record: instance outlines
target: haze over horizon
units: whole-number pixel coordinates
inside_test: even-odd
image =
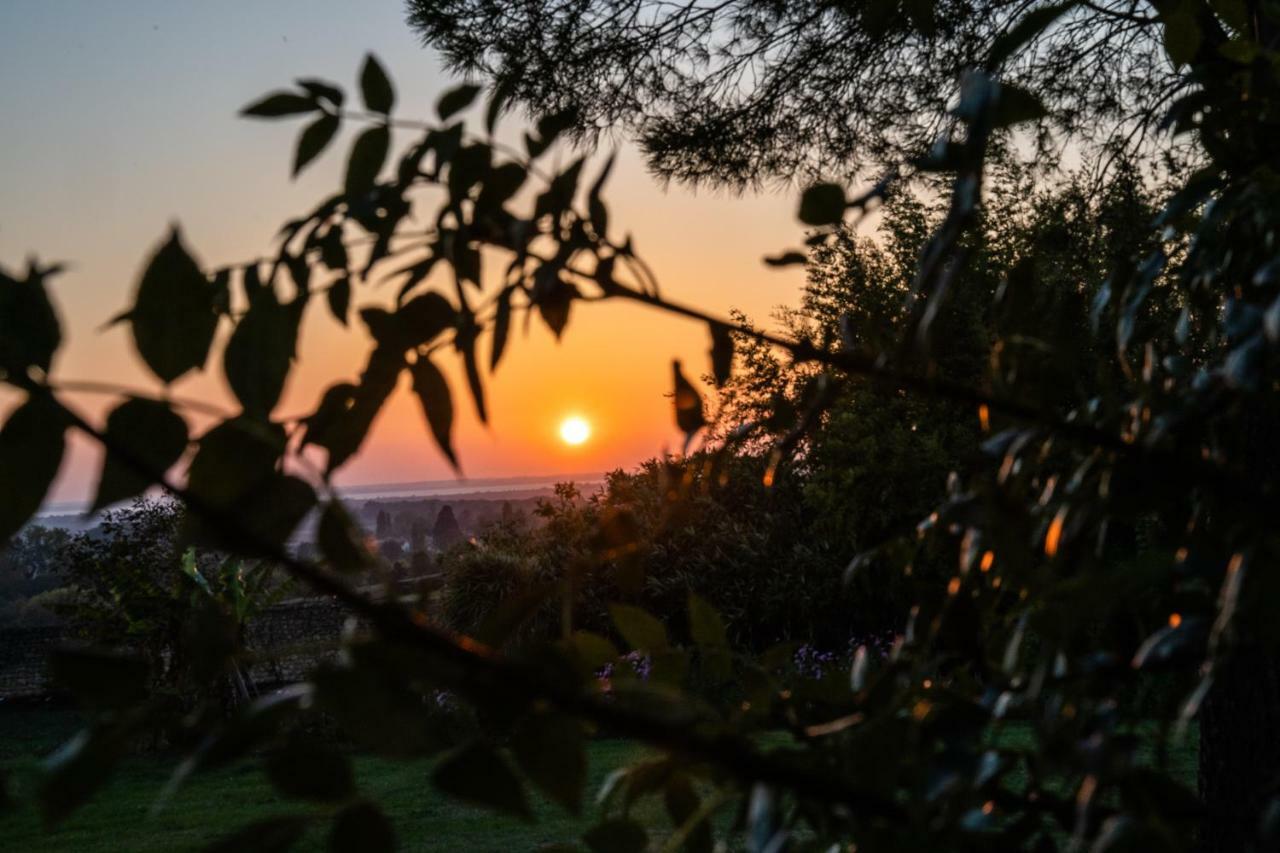
[[[54,379],[113,383],[158,394],[159,386],[144,370],[123,327],[100,332],[103,322],[129,304],[140,267],[171,224],[178,222],[197,257],[210,264],[248,259],[265,251],[276,227],[339,185],[349,132],[296,184],[287,177],[298,122],[253,122],[236,117],[241,106],[302,76],[328,78],[351,90],[365,52],[376,53],[396,81],[400,114],[430,118],[436,97],[454,83],[405,25],[400,0],[359,5],[292,2],[183,7],[157,2],[120,5],[63,1],[7,9],[0,32],[0,109],[12,119],[0,157],[0,263],[16,268],[29,255],[70,265],[50,286],[63,314],[65,351],[54,367]],[[540,326],[517,340],[490,387],[490,428],[480,425],[469,402],[459,398],[455,440],[464,473],[471,478],[560,474],[627,467],[680,445],[669,407],[670,359],[681,358],[692,376],[706,371],[707,329],[634,306],[585,306],[559,344]],[[767,269],[760,259],[799,241],[793,193],[737,197],[657,185],[633,148],[624,145],[606,193],[619,234],[630,232],[669,296],[724,313],[735,307],[764,322],[774,306],[794,300],[802,273]],[[366,448],[335,478],[341,486],[447,479],[452,473],[428,436],[418,406],[402,388],[377,422]],[[304,324],[297,375],[286,389],[277,417],[309,411],[328,382],[357,373],[367,345],[360,333],[344,329],[313,305]],[[82,501],[95,484],[100,453],[76,437],[49,501]],[[215,349],[204,372],[176,382],[171,395],[235,411]],[[574,446],[559,438],[560,426],[571,415],[589,421],[592,437]],[[81,393],[74,399],[98,418],[117,397]],[[356,304],[386,301],[392,289],[356,291]],[[510,115],[504,126],[514,136],[527,120]],[[0,411],[8,411],[16,397],[0,394]]]

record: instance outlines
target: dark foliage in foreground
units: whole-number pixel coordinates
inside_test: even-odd
[[[0,535],[11,536],[33,515],[56,473],[70,428],[92,436],[108,449],[98,499],[105,504],[160,482],[189,508],[182,540],[268,561],[349,609],[369,626],[308,682],[253,705],[220,726],[199,722],[200,746],[179,767],[173,782],[263,745],[267,778],[297,805],[297,816],[247,828],[226,843],[290,846],[310,821],[333,821],[340,850],[392,835],[354,787],[349,757],[326,742],[287,736],[298,714],[325,713],[366,747],[398,756],[442,753],[431,783],[447,794],[527,818],[529,784],[575,813],[583,805],[584,740],[597,730],[645,741],[662,751],[610,777],[582,842],[594,850],[641,850],[666,832],[671,846],[708,850],[712,815],[732,815],[730,832],[753,850],[856,845],[860,850],[1185,849],[1273,849],[1280,704],[1275,656],[1277,462],[1275,378],[1280,319],[1278,13],[1271,3],[1184,3],[1119,12],[1151,44],[1158,36],[1171,73],[1163,130],[1193,150],[1196,168],[1174,173],[1147,239],[1108,245],[1101,285],[1047,239],[1032,241],[991,292],[968,278],[981,264],[991,154],[1058,107],[1052,74],[1020,87],[1000,74],[1063,20],[1096,20],[1100,61],[1125,40],[1104,24],[1118,13],[1092,3],[1030,10],[990,43],[987,63],[963,75],[937,145],[913,164],[948,187],[946,210],[921,246],[893,341],[868,340],[853,309],[838,340],[767,332],[667,300],[629,238],[615,239],[601,191],[610,166],[546,168],[545,151],[579,120],[569,113],[542,117],[514,157],[453,118],[480,94],[473,84],[446,93],[417,141],[388,164],[395,88],[373,58],[361,70],[362,112],[351,112],[341,89],[309,79],[247,107],[253,118],[306,117],[294,168],[319,157],[343,120],[361,122],[341,190],[283,228],[272,257],[205,270],[175,229],[150,258],[131,308],[120,316],[147,367],[167,386],[205,363],[221,330],[230,330],[221,365],[241,408],[193,439],[187,419],[166,397],[126,399],[100,427],[80,416],[59,389],[60,323],[46,284],[57,270],[38,264],[0,279],[0,372],[24,396],[0,431]],[[560,336],[592,301],[640,302],[707,325],[713,376],[727,382],[741,338],[759,341],[816,370],[799,407],[784,398],[716,449],[722,460],[740,444],[768,446],[767,487],[848,390],[861,383],[968,411],[982,433],[977,458],[949,481],[914,535],[852,561],[852,576],[877,558],[911,578],[908,622],[884,659],[863,648],[828,679],[794,679],[794,648],[738,655],[723,616],[700,595],[686,595],[682,632],[637,606],[608,605],[614,632],[645,668],[622,669],[622,647],[577,625],[565,606],[555,642],[506,645],[501,624],[478,639],[433,623],[423,602],[378,595],[352,583],[370,559],[328,480],[355,453],[400,376],[407,373],[433,439],[451,461],[454,394],[437,361],[457,356],[472,404],[484,420],[488,377],[508,357],[513,320],[539,321]],[[39,799],[45,820],[56,824],[106,783],[121,754],[151,722],[135,660],[95,652],[66,676],[97,712],[90,728],[51,759]],[[330,312],[350,323],[352,285],[389,277],[401,283],[395,305],[359,309],[370,352],[356,382],[337,381],[304,419],[284,422],[274,415],[311,299],[323,293]],[[1164,672],[1189,688],[1156,714],[1158,756],[1196,719],[1200,720],[1200,795],[1138,759],[1134,694],[1148,673]],[[839,244],[843,224],[903,185],[899,177],[855,199],[833,183],[809,186],[798,205],[812,251]],[[637,528],[600,515],[597,547],[561,569],[570,579],[645,547]],[[996,329],[985,365],[952,373],[946,348],[985,304]],[[693,447],[706,432],[707,406],[679,363],[673,370],[674,419]],[[430,711],[443,690],[475,707],[483,724],[464,744],[451,744]],[[319,511],[322,563],[293,559],[282,545],[303,516]],[[696,505],[714,481],[680,463],[662,505]],[[1074,311],[1040,301],[1054,295],[1089,301],[1090,340],[1078,332]],[[630,806],[661,797],[671,828],[637,823]],[[321,476],[299,477],[304,447],[326,460]],[[916,10],[910,28],[924,39],[949,39]],[[1030,725],[1034,737],[1014,745],[999,736],[1011,725]],[[509,95],[499,88],[486,110],[489,134]],[[215,644],[210,662],[229,672],[237,654]],[[1065,380],[1093,363],[1097,381]],[[775,265],[805,260],[798,250],[769,259]],[[619,587],[636,580],[615,564]]]

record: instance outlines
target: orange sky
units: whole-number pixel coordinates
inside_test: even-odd
[[[328,77],[351,89],[364,51],[376,51],[397,81],[401,113],[426,118],[436,95],[450,83],[401,22],[399,0],[371,4],[283,3],[174,8],[169,4],[52,3],[7,5],[0,13],[0,114],[7,116],[6,144],[0,152],[0,261],[14,268],[31,252],[74,265],[54,286],[69,341],[54,370],[57,377],[115,382],[156,391],[132,351],[126,326],[99,334],[97,326],[128,304],[140,264],[171,221],[181,222],[188,242],[206,263],[224,263],[260,254],[277,226],[338,186],[349,133],[300,181],[287,179],[297,124],[251,122],[234,117],[239,106],[298,75]],[[690,373],[706,371],[707,329],[636,306],[579,306],[560,344],[536,322],[528,339],[517,336],[490,388],[491,428],[479,426],[468,400],[459,396],[455,438],[465,471],[471,477],[592,471],[631,464],[678,444],[667,399],[671,358],[682,358]],[[614,229],[631,232],[668,295],[722,312],[734,306],[762,319],[774,305],[795,300],[801,273],[766,269],[760,258],[800,241],[793,195],[736,198],[657,185],[632,150],[624,149],[607,194]],[[380,418],[367,449],[341,472],[340,482],[351,484],[444,478],[450,471],[427,437],[418,405],[402,388]],[[300,362],[278,414],[307,412],[327,383],[357,375],[367,349],[363,330],[343,331],[316,299],[304,324]],[[82,499],[96,478],[96,452],[77,441],[52,498]],[[179,380],[173,394],[233,407],[215,353],[205,374]],[[567,414],[580,414],[594,425],[592,440],[571,449],[557,438],[558,424]],[[85,408],[100,414],[107,402],[80,396]],[[357,300],[387,300],[389,293],[357,293]]]

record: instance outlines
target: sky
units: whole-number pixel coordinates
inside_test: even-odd
[[[398,115],[429,119],[437,96],[455,82],[404,23],[402,0],[298,0],[194,2],[7,0],[0,7],[0,112],[5,118],[4,146],[0,148],[0,263],[13,270],[31,255],[70,266],[51,286],[63,318],[65,344],[54,370],[54,380],[106,382],[154,394],[161,389],[135,355],[126,325],[102,331],[103,322],[130,304],[141,264],[175,222],[198,258],[210,266],[262,255],[280,225],[340,187],[347,133],[296,183],[288,177],[298,122],[251,122],[235,115],[242,106],[300,76],[329,78],[352,92],[365,53],[375,52],[396,83]],[[536,323],[528,337],[516,337],[490,387],[490,425],[478,423],[455,373],[455,443],[468,478],[593,472],[628,466],[679,445],[668,398],[672,358],[680,358],[691,375],[708,372],[706,327],[633,305],[580,305],[560,343]],[[615,234],[630,233],[668,296],[724,314],[734,307],[763,322],[776,305],[795,302],[803,276],[765,267],[760,258],[797,244],[804,234],[794,218],[795,193],[740,196],[661,185],[624,141],[606,195]],[[447,478],[453,474],[429,438],[418,404],[403,385],[379,419],[362,453],[336,478],[343,486]],[[330,383],[357,377],[369,345],[362,329],[343,330],[314,299],[302,330],[300,360],[276,416],[307,413]],[[100,463],[97,448],[75,439],[50,498],[80,501],[92,490]],[[203,373],[184,376],[171,389],[173,397],[235,410],[215,349]],[[575,414],[591,423],[592,437],[575,447],[559,439],[559,424]],[[99,419],[118,398],[77,393],[74,402]],[[391,294],[357,290],[356,305],[384,303]],[[506,133],[518,133],[522,120],[510,117]],[[18,398],[0,393],[0,411]]]

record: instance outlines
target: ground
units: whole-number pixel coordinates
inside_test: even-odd
[[[301,811],[295,803],[276,795],[253,763],[193,777],[160,814],[150,814],[155,799],[173,769],[173,760],[147,756],[130,759],[107,788],[52,833],[46,833],[27,800],[36,782],[40,760],[74,731],[78,717],[73,710],[42,707],[0,708],[0,767],[8,774],[10,792],[19,803],[0,816],[0,848],[27,851],[195,851],[251,820]],[[359,790],[380,804],[393,819],[402,850],[513,851],[537,849],[541,844],[574,839],[587,824],[558,807],[535,797],[536,822],[527,823],[449,801],[433,789],[428,781],[429,765],[357,756],[355,762]],[[643,754],[643,748],[627,742],[601,739],[591,743],[589,791],[595,792],[609,772]],[[1196,745],[1192,741],[1170,755],[1173,773],[1194,790]],[[665,829],[668,825],[657,804],[646,802],[636,812],[642,821]],[[319,824],[298,850],[324,850],[327,824]],[[1008,745],[1025,735],[1014,732]]]

